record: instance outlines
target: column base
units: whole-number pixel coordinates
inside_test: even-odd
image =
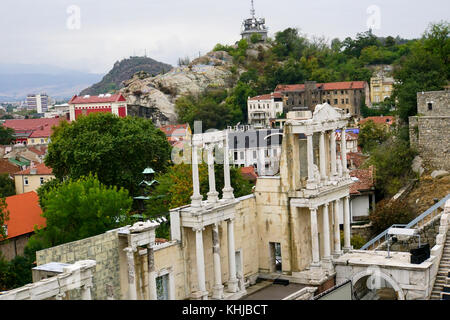
[[[227,283],[227,291],[231,293],[235,293],[239,291],[238,284],[238,280],[236,279],[234,280],[229,280]]]
[[[235,199],[233,192],[235,190],[232,188],[224,188],[223,190],[222,188],[223,195],[222,199],[227,200],[231,200]]]
[[[197,208],[203,207],[202,206],[202,204],[203,196],[199,195],[201,196],[192,196],[191,199],[191,206]]]
[[[217,192],[209,192],[207,195],[207,202],[210,203],[217,203],[219,200],[219,193]]]
[[[224,299],[224,286],[222,285],[218,286],[214,286],[213,288],[213,292],[212,297],[213,299],[222,300]]]
[[[337,258],[341,256],[343,253],[342,249],[341,251],[335,251],[333,254],[333,258]]]
[[[196,291],[191,294],[191,300],[208,300],[208,292],[206,291],[204,292],[200,291]]]
[[[349,252],[353,250],[353,247],[351,246],[349,247],[344,247],[343,250],[344,254],[345,253]]]
[[[334,266],[332,262],[331,257],[327,258],[323,258],[321,262],[321,267],[324,269],[329,270],[333,270],[334,268]]]
[[[321,264],[320,262],[316,263],[312,262],[310,265],[310,269],[312,270],[315,269],[319,269],[321,268]]]

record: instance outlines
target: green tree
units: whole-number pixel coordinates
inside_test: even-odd
[[[0,144],[3,145],[8,145],[12,143],[15,140],[14,135],[15,131],[11,128],[3,127],[5,126],[0,126]]]
[[[31,247],[50,247],[82,239],[100,234],[112,229],[127,225],[130,220],[128,214],[132,205],[132,199],[129,195],[128,191],[122,188],[112,187],[104,185],[95,177],[92,175],[75,180],[70,179],[64,182],[57,188],[51,188],[43,195],[42,200],[45,210],[42,215],[46,220],[46,227],[36,231],[35,235],[32,236]],[[38,244],[34,243],[35,240]]]
[[[423,91],[428,91],[441,90],[444,85],[448,82],[450,75],[449,59],[450,53],[449,23],[439,23],[437,24],[431,24],[420,41],[415,42],[411,47],[407,55],[403,56],[396,65],[394,76],[398,82],[394,87],[393,97],[398,100],[398,112],[401,119],[408,123],[409,116],[417,115],[417,93]]]
[[[165,134],[154,126],[151,120],[132,117],[120,118],[114,115],[105,113],[97,113],[82,117],[71,123],[64,122],[54,129],[45,162],[47,166],[51,167],[56,177],[60,180],[67,177],[74,179],[91,174],[96,174],[103,184],[127,188],[132,196],[138,189],[138,184],[142,179],[142,170],[150,165],[155,171],[164,171],[170,160],[170,146],[167,141]]]
[[[388,196],[392,196],[414,176],[411,167],[412,162],[416,154],[414,150],[410,148],[407,142],[401,139],[392,139],[392,138],[370,151],[370,157],[363,165],[363,167],[375,166],[376,170],[375,178],[377,191],[381,197]]]
[[[362,147],[363,152],[367,153],[380,145],[388,139],[390,135],[383,125],[377,124],[370,120],[361,125],[360,132],[358,138],[358,145]]]
[[[403,201],[393,201],[383,200],[378,202],[376,206],[376,210],[369,213],[369,218],[372,224],[373,228],[373,233],[376,235],[382,232],[394,224],[406,224],[410,222],[415,217],[414,210],[409,206],[407,202]]]
[[[8,197],[14,195],[15,195],[15,187],[14,180],[9,177],[9,174],[5,173],[6,174],[0,174],[0,197],[5,198],[3,197]]]

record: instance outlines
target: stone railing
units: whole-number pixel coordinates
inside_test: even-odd
[[[83,261],[79,261],[64,268],[62,273],[53,277],[49,278],[6,292],[0,293],[0,300],[62,300],[70,290],[81,289],[81,300],[91,300],[92,274],[96,266],[96,262],[92,260],[85,260]]]
[[[310,300],[313,298],[314,294],[318,289],[317,287],[306,287],[282,299],[283,300]]]

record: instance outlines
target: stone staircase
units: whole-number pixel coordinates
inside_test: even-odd
[[[448,232],[447,235],[444,247],[443,252],[438,271],[434,286],[429,300],[441,300],[441,293],[446,285],[450,285],[450,283],[447,283],[447,278],[450,271],[450,232]]]

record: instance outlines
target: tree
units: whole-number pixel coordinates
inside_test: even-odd
[[[361,126],[360,131],[358,138],[358,145],[362,147],[363,152],[367,153],[375,148],[380,145],[388,139],[389,135],[384,126],[379,124],[374,123],[371,119]]]
[[[81,117],[70,124],[63,122],[54,130],[45,160],[46,165],[52,168],[55,175],[59,180],[68,177],[74,179],[91,174],[96,174],[101,182],[108,185],[126,188],[133,195],[138,189],[138,184],[142,179],[142,170],[150,166],[156,171],[164,171],[170,160],[170,146],[167,141],[165,134],[154,126],[151,120],[132,117],[120,118],[114,115],[106,113],[97,113],[85,117]]]
[[[415,216],[414,212],[407,202],[403,201],[393,201],[383,200],[378,202],[376,206],[376,210],[369,213],[369,218],[372,224],[373,228],[373,233],[376,235],[390,227],[394,224],[406,224],[410,222]]]
[[[31,246],[36,246],[35,241],[41,244],[41,247],[50,247],[73,241],[82,239],[100,234],[112,229],[127,225],[130,220],[128,214],[132,205],[132,199],[129,195],[128,191],[122,188],[112,187],[103,184],[95,177],[91,175],[76,180],[70,179],[64,182],[57,188],[50,188],[43,196],[41,200],[44,206],[43,218],[46,217],[46,227],[37,231],[32,237]]]
[[[6,226],[9,219],[9,212],[7,209],[7,204],[5,198],[0,198],[0,241],[1,241],[7,238],[7,229],[3,226]]]
[[[15,140],[14,135],[15,131],[11,128],[0,126],[0,144],[3,145],[8,145],[12,143]]]
[[[374,165],[376,169],[375,179],[376,183],[375,185],[377,190],[381,197],[394,195],[409,179],[413,177],[411,166],[413,160],[416,154],[415,150],[411,149],[406,141],[397,138],[393,139],[391,138],[371,151],[370,157],[363,165],[363,167],[369,167],[370,165]]]
[[[449,23],[443,22],[441,23],[431,24],[425,33],[422,39],[412,44],[409,52],[399,60],[394,71],[394,76],[398,82],[394,87],[393,97],[398,100],[398,110],[400,118],[408,123],[408,118],[417,114],[417,93],[423,91],[428,91],[441,90],[443,86],[447,83],[450,77],[449,57],[450,55]]]
[[[0,174],[0,197],[5,198],[3,197],[8,197],[14,195],[15,195],[15,186],[14,181],[8,176],[10,175],[6,173],[4,174]]]

